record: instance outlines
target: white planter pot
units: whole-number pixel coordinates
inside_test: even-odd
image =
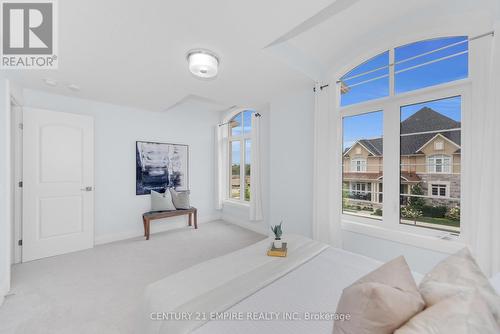
[[[274,240],[273,242],[274,248],[282,248],[282,240]]]

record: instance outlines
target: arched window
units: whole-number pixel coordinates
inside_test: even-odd
[[[338,111],[342,117],[341,127],[343,134],[342,155],[356,142],[363,147],[369,158],[358,156],[349,161],[343,157],[344,166],[342,175],[343,213],[351,216],[345,221],[373,222],[393,228],[402,224],[460,232],[460,218],[446,213],[461,206],[461,194],[462,114],[466,112],[462,97],[468,91],[468,81],[462,80],[469,77],[469,39],[466,35],[425,40],[389,49],[356,66],[337,80]],[[355,190],[359,193],[358,185],[371,184],[376,196],[365,199],[349,197],[353,190],[346,187],[349,183],[356,186]],[[399,194],[389,193],[398,188],[391,186],[398,182],[401,190]],[[401,207],[398,214],[392,209],[397,203]],[[429,208],[440,206],[439,214]],[[382,186],[389,180],[390,187]],[[382,199],[391,201],[391,203],[382,203]],[[382,198],[382,188],[386,193]],[[384,206],[390,210],[383,210]]]
[[[447,155],[432,155],[427,158],[428,166],[428,172],[431,173],[447,173],[447,174],[451,173],[451,157]]]
[[[229,142],[229,160],[230,164],[229,177],[230,177],[229,184],[229,197],[234,200],[250,201],[250,184],[251,162],[251,121],[253,110],[245,110],[236,114],[229,122]]]

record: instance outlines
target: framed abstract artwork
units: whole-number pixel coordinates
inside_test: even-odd
[[[188,145],[178,144],[137,141],[136,144],[136,195],[141,195],[150,194],[152,190],[163,193],[166,188],[173,188],[179,191],[189,190],[189,165],[189,149]]]

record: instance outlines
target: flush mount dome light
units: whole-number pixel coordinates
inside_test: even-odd
[[[214,78],[218,72],[219,60],[217,56],[213,52],[206,50],[196,49],[198,50],[193,50],[188,53],[187,58],[189,65],[189,69],[191,73],[198,77],[207,79],[210,78]]]

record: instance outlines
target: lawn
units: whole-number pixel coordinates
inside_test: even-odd
[[[441,218],[423,217],[419,217],[416,221],[434,224],[443,225],[447,226],[460,227],[460,223],[461,222],[452,220],[445,218]]]

